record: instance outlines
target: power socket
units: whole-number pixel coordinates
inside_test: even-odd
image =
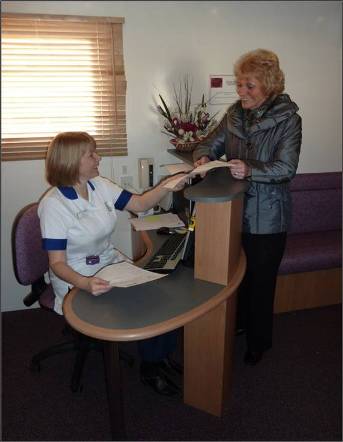
[[[120,184],[122,188],[126,189],[128,187],[133,187],[133,177],[128,175],[125,175],[120,177]]]

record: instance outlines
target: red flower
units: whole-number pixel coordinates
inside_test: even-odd
[[[198,129],[197,126],[195,124],[188,122],[182,122],[179,126],[187,132],[193,131],[191,132],[195,133]]]

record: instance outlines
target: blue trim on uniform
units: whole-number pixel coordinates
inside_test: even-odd
[[[71,200],[79,199],[78,198],[78,196],[76,190],[71,186],[58,186],[58,188],[65,197]],[[94,192],[95,188],[94,184],[90,181],[88,181],[88,182],[89,185]]]
[[[71,200],[73,200],[78,199],[78,196],[76,190],[71,186],[58,186],[58,188],[65,197]]]
[[[66,250],[67,246],[67,239],[57,239],[43,238],[42,241],[42,246],[44,250]]]
[[[119,197],[116,202],[115,201],[114,207],[119,210],[123,210],[131,198],[133,194],[130,192],[126,190],[122,190],[122,191]]]

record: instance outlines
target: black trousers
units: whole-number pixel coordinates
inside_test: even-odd
[[[138,348],[139,354],[142,360],[146,362],[158,362],[163,360],[169,355],[174,352],[177,346],[177,342],[178,330],[174,330],[165,334],[150,338],[144,340],[138,341]]]
[[[285,249],[287,233],[284,232],[275,234],[242,234],[242,245],[246,255],[247,261],[247,270],[238,291],[237,318],[237,329],[242,328],[246,329],[247,343],[248,350],[253,351],[263,351],[271,348],[272,344],[273,316],[273,308],[275,293],[276,281],[278,270]]]

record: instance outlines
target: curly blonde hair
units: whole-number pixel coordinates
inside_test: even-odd
[[[237,78],[242,76],[251,75],[261,82],[265,94],[269,97],[281,94],[284,90],[285,80],[283,71],[280,69],[278,56],[272,51],[264,49],[257,49],[244,54],[238,59],[234,65],[234,73]]]
[[[93,137],[85,132],[62,132],[55,136],[49,144],[46,160],[46,178],[49,184],[53,186],[73,186],[79,181],[79,169],[81,157],[90,149],[96,148],[96,143]]]

